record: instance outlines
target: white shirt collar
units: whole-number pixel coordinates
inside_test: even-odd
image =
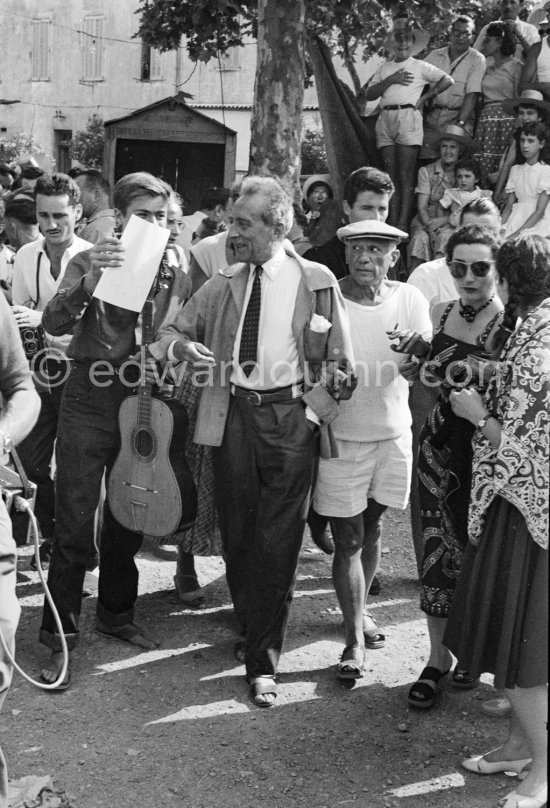
[[[274,280],[281,269],[283,262],[286,260],[287,256],[283,247],[281,246],[272,257],[261,265],[265,273],[270,280]],[[250,265],[250,273],[253,273],[257,265]]]

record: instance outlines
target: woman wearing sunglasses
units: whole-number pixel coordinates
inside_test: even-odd
[[[408,704],[420,708],[428,708],[433,705],[439,680],[451,669],[452,656],[442,642],[464,551],[468,543],[467,520],[471,473],[471,440],[475,427],[452,412],[448,397],[452,390],[469,385],[479,386],[482,375],[479,359],[486,357],[502,317],[503,305],[496,294],[496,277],[495,261],[499,243],[494,230],[472,225],[461,228],[452,235],[447,245],[447,260],[459,297],[453,301],[436,305],[432,310],[434,333],[429,360],[422,369],[421,378],[426,385],[439,386],[438,399],[428,417],[419,439],[418,480],[424,548],[421,570],[421,610],[426,614],[430,641],[430,653],[427,665],[409,691]],[[478,679],[472,677],[459,661],[453,673],[453,685],[460,688],[476,687]],[[465,361],[469,356],[474,370]]]
[[[526,778],[498,804],[504,808],[541,808],[547,801],[548,572],[550,437],[550,242],[541,236],[522,235],[504,243],[497,256],[498,294],[506,304],[504,323],[514,329],[499,355],[499,372],[493,375],[483,396],[471,389],[451,393],[451,405],[456,416],[466,420],[474,432],[473,480],[469,522],[470,543],[466,551],[444,642],[476,676],[483,672],[494,673],[496,687],[505,688],[512,707],[509,735],[502,747],[464,761],[464,768],[483,775],[513,770],[518,772],[532,760]]]

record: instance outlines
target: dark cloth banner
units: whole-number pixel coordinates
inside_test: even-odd
[[[353,102],[349,88],[338,77],[332,62],[330,50],[320,38],[316,37],[308,39],[309,53],[312,61],[319,103],[320,113],[325,139],[329,171],[334,181],[338,199],[342,199],[343,187],[346,177],[354,170],[365,165],[381,167],[374,134],[374,127],[364,123]]]

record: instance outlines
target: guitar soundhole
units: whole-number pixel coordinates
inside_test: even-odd
[[[156,452],[156,442],[153,434],[147,429],[141,428],[134,431],[134,450],[139,457],[144,460],[148,460],[152,458]]]

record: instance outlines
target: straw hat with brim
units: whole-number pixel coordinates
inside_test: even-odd
[[[455,124],[448,124],[442,131],[427,138],[427,144],[436,152],[441,141],[446,140],[453,140],[460,144],[466,151],[471,152],[478,150],[478,144],[474,141],[464,128]]]
[[[430,34],[422,29],[412,27],[412,23],[410,19],[398,17],[394,20],[391,28],[386,37],[384,45],[385,49],[389,50],[393,50],[393,34],[405,30],[409,31],[412,34],[414,42],[410,55],[414,56],[426,49],[430,39]]]
[[[372,238],[386,240],[391,240],[396,242],[408,237],[407,233],[384,222],[376,220],[362,220],[342,227],[337,230],[337,236],[341,241],[345,241],[362,238]]]
[[[515,97],[502,102],[503,110],[509,113],[516,114],[518,106],[526,106],[535,107],[545,112],[550,119],[550,103],[545,101],[543,94],[539,91],[532,89],[525,89],[519,97]]]
[[[311,190],[313,185],[320,183],[325,185],[334,193],[332,182],[331,178],[329,174],[321,174],[319,175],[313,175],[308,178],[304,183],[302,190],[303,195],[303,199],[307,202],[307,197]]]

